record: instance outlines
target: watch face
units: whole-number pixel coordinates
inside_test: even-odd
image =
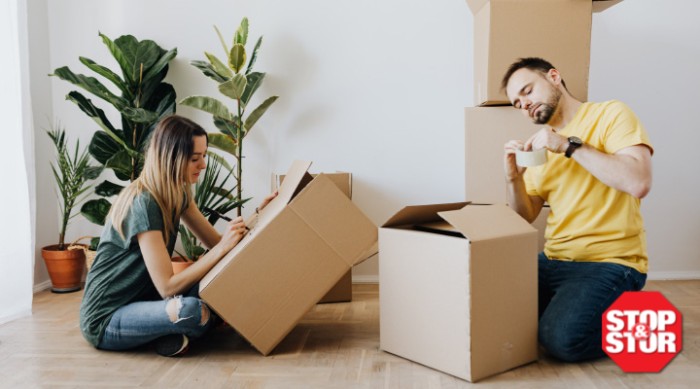
[[[569,143],[576,146],[581,146],[583,143],[581,139],[575,136],[572,136],[568,138]]]

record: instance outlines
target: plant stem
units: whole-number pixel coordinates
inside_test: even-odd
[[[239,202],[242,197],[242,162],[243,156],[242,152],[243,136],[244,136],[243,129],[243,122],[242,118],[243,112],[241,105],[241,98],[237,99],[238,116],[237,137],[238,142],[237,146],[238,150],[237,163],[237,191]],[[237,206],[237,216],[241,216],[242,212],[242,205]]]

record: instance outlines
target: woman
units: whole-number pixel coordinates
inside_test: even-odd
[[[80,311],[80,326],[85,339],[100,350],[125,350],[155,341],[155,350],[163,356],[176,356],[186,351],[190,339],[201,337],[212,325],[213,315],[198,295],[198,283],[207,272],[242,239],[246,232],[246,225],[241,217],[232,220],[221,236],[196,207],[190,189],[206,166],[205,160],[208,143],[207,133],[197,124],[181,116],[172,115],[160,121],[152,136],[141,175],[122,191],[110,210],[93,264],[88,275]],[[170,258],[174,249],[180,219],[211,250],[181,273],[173,274]],[[272,194],[265,199],[259,208],[263,208],[276,195]]]

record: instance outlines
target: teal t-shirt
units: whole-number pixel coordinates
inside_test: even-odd
[[[94,261],[87,276],[84,294],[80,309],[80,327],[84,337],[94,346],[98,346],[113,314],[117,309],[133,302],[160,300],[161,297],[157,291],[147,270],[137,239],[139,233],[149,231],[163,231],[162,213],[158,205],[149,192],[145,191],[135,197],[123,224],[124,240],[119,234],[108,219],[102,232]],[[174,220],[175,231],[171,233],[167,248],[170,255],[172,255],[177,237],[179,220]]]

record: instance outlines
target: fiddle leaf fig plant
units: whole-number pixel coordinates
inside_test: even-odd
[[[234,101],[233,112],[222,102],[216,98],[205,96],[190,96],[182,100],[180,104],[188,106],[210,113],[213,117],[214,125],[219,129],[220,133],[209,134],[209,145],[233,156],[236,163],[234,174],[238,199],[242,198],[242,183],[243,139],[273,103],[277,100],[278,96],[270,96],[251,111],[248,106],[252,97],[263,81],[266,74],[252,71],[262,42],[262,37],[258,38],[246,66],[246,61],[248,57],[245,46],[248,38],[248,18],[243,18],[233,37],[232,46],[229,48],[220,31],[215,27],[216,32],[226,55],[226,61],[221,60],[213,54],[205,52],[206,61],[192,61],[191,64],[199,69],[205,75],[219,84],[218,88],[220,93]],[[242,202],[237,207],[237,215],[241,215]]]
[[[140,174],[143,166],[145,150],[152,131],[160,119],[175,112],[176,93],[173,86],[163,81],[168,71],[169,63],[177,54],[177,49],[165,50],[151,40],[138,40],[130,35],[121,36],[113,41],[104,34],[98,33],[118,65],[119,71],[114,71],[86,57],[79,57],[80,62],[93,72],[113,85],[115,92],[109,89],[97,78],[75,73],[67,66],[57,68],[51,75],[66,81],[98,98],[119,115],[119,123],[115,124],[110,121],[105,112],[79,91],[71,91],[65,98],[74,103],[89,117],[96,123],[97,127],[89,146],[89,153],[104,167],[112,170],[120,183],[116,183],[106,180],[95,187],[95,193],[102,198],[87,201],[81,208],[81,214],[94,223],[103,225],[111,204],[107,198],[116,195],[131,181],[135,180]]]

